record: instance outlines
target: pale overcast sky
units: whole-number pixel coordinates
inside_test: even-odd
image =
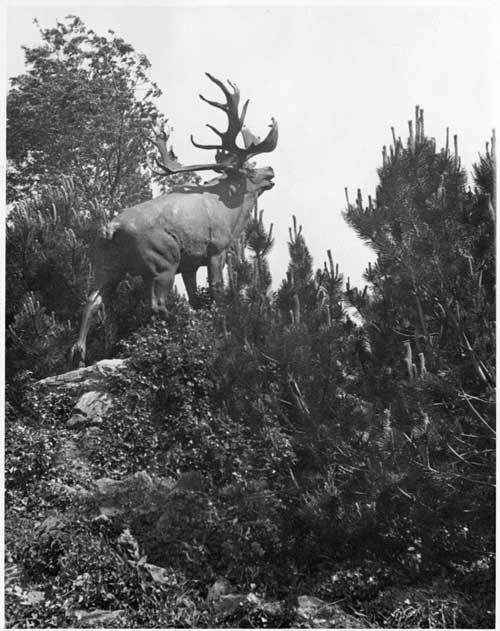
[[[495,17],[492,8],[478,2],[442,6],[399,3],[354,3],[339,5],[278,6],[272,3],[262,6],[152,6],[124,3],[101,7],[68,3],[28,6],[17,4],[7,7],[7,77],[23,73],[24,57],[20,46],[40,42],[33,18],[47,28],[70,13],[79,15],[89,27],[103,34],[110,28],[150,59],[152,76],[164,93],[158,104],[175,129],[171,142],[182,163],[206,161],[209,154],[190,146],[189,134],[193,133],[198,141],[212,141],[211,132],[203,126],[208,122],[218,126],[221,115],[198,99],[199,93],[218,100],[218,90],[203,76],[205,71],[238,83],[243,97],[251,100],[246,120],[256,135],[265,135],[271,116],[278,120],[280,136],[276,151],[259,157],[259,165],[274,167],[277,185],[260,198],[266,221],[274,223],[275,246],[270,258],[275,289],[284,277],[288,259],[286,243],[293,213],[299,219],[316,267],[321,266],[329,247],[344,276],[350,276],[353,284],[361,284],[361,274],[374,255],[359,241],[340,215],[345,206],[344,187],[348,186],[352,199],[359,187],[366,196],[374,193],[382,146],[391,144],[391,124],[406,141],[408,124],[417,104],[424,108],[426,133],[436,138],[438,147],[443,146],[446,127],[459,136],[459,149],[464,164],[469,171],[496,124],[493,89],[498,69],[494,46]]]

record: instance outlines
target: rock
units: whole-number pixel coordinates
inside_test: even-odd
[[[228,594],[226,595],[222,595],[219,599],[212,602],[212,606],[218,615],[227,616],[233,613],[237,610],[239,606],[244,604],[246,600],[246,594]]]
[[[229,581],[224,578],[218,578],[210,588],[207,595],[207,602],[218,615],[225,616],[232,614],[239,606],[247,601],[247,595],[239,593],[231,593],[232,587]]]
[[[73,478],[78,481],[78,482],[87,486],[91,479],[91,470],[88,461],[82,457],[81,453],[76,443],[71,439],[63,440],[57,459],[57,465],[62,467],[72,474]]]
[[[172,490],[194,491],[198,491],[202,489],[202,474],[198,471],[190,471],[182,474],[181,475],[175,486]]]
[[[45,592],[37,590],[27,590],[24,594],[20,602],[25,605],[30,605],[30,606],[38,604],[45,600]]]
[[[276,616],[281,615],[283,611],[284,605],[282,601],[272,601],[268,602],[261,603],[260,608],[263,612],[270,616]]]
[[[86,627],[92,627],[97,625],[101,628],[114,621],[125,611],[121,609],[119,610],[108,611],[106,610],[95,609],[93,610],[72,610],[68,613],[76,618],[81,626]]]
[[[314,596],[303,596],[299,596],[297,599],[299,607],[299,612],[307,615],[312,612],[314,612],[328,604],[324,601]]]
[[[107,391],[107,381],[109,376],[124,368],[127,363],[127,359],[105,359],[87,367],[81,368],[43,379],[37,382],[41,386],[56,391],[69,392],[72,396],[79,397],[73,409],[71,418],[66,423],[67,429],[80,429],[101,424],[112,406],[113,398]]]
[[[275,616],[280,614],[283,608],[281,602],[265,602],[253,592],[247,594],[239,593],[229,593],[232,587],[226,579],[218,579],[210,589],[207,598],[207,602],[218,615],[224,617],[232,614],[241,606],[249,607],[255,612],[259,612],[264,616]]]
[[[20,583],[21,581],[22,571],[21,567],[17,564],[5,565],[4,575],[4,587],[6,588],[11,587]]]
[[[92,390],[83,394],[78,400],[74,407],[71,418],[67,421],[66,426],[69,429],[80,429],[88,426],[101,424],[106,415],[112,406],[113,402],[113,398],[109,393]]]
[[[95,519],[104,522],[114,517],[118,517],[124,513],[120,508],[113,506],[100,506],[99,509],[99,515],[97,515]]]
[[[117,540],[118,544],[124,549],[125,549],[132,558],[136,560],[140,559],[139,549],[139,545],[135,537],[131,533],[129,528],[126,528],[120,535]]]
[[[133,484],[136,488],[140,488],[144,492],[149,494],[153,492],[155,488],[155,485],[150,475],[146,471],[142,470],[131,475],[124,479]]]
[[[340,607],[336,604],[329,604],[316,597],[307,595],[298,597],[298,604],[297,615],[302,621],[306,621],[308,627],[315,628],[368,628],[366,620],[348,614]]]
[[[65,525],[63,521],[59,518],[55,516],[48,516],[36,529],[37,535],[58,533],[63,530]]]
[[[26,589],[17,584],[5,584],[5,592],[12,596],[14,596],[19,599],[19,604],[26,606],[33,606],[39,604],[45,600],[45,592],[38,590]]]
[[[99,494],[108,497],[128,496],[132,492],[138,492],[148,495],[154,490],[154,484],[152,478],[148,473],[142,470],[133,474],[131,474],[120,480],[105,477],[94,480],[94,484]]]
[[[60,482],[56,480],[49,480],[46,484],[46,489],[52,493],[52,494],[61,496],[64,495],[72,499],[78,498],[82,499],[87,498],[91,495],[90,491],[79,484],[74,485],[70,485]]]
[[[99,493],[105,495],[114,493],[119,487],[120,481],[111,478],[104,477],[94,480],[94,485]]]
[[[154,479],[145,471],[141,471],[127,476],[121,480],[116,480],[104,477],[93,481],[96,498],[100,513],[109,517],[134,514],[136,515],[148,513],[156,509],[159,502],[163,507],[173,486],[166,478],[155,477]]]
[[[81,368],[57,375],[48,377],[38,381],[38,384],[52,388],[79,389],[83,386],[92,386],[103,385],[108,377],[112,374],[125,367],[127,359],[106,359],[98,362],[91,366]]]
[[[229,594],[231,590],[231,584],[227,579],[223,578],[218,578],[210,588],[207,595],[207,602],[211,602],[215,601],[219,599],[223,596]]]
[[[265,552],[261,545],[258,542],[254,541],[251,545],[251,549],[253,553],[257,556],[261,558],[265,556]]]
[[[173,497],[174,493],[178,491],[189,492],[196,492],[202,488],[202,476],[200,472],[196,471],[190,471],[182,474],[176,483],[169,481],[170,487],[167,491],[165,484],[161,489],[164,494],[165,501],[162,512],[156,524],[155,529],[158,537],[162,541],[168,531],[169,526],[175,518],[178,509],[174,501],[168,501],[169,497]]]
[[[153,564],[145,563],[141,565],[149,574],[153,580],[153,581],[162,585],[175,584],[176,582],[175,574],[162,567]]]

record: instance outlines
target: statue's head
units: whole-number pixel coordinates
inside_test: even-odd
[[[216,151],[215,162],[211,163],[184,166],[179,163],[171,147],[166,147],[169,135],[165,130],[163,125],[155,131],[155,140],[150,139],[160,152],[161,160],[155,158],[156,164],[162,169],[163,173],[169,175],[174,173],[205,170],[214,170],[218,172],[227,174],[228,178],[245,176],[252,191],[258,194],[273,187],[274,173],[272,167],[256,168],[249,162],[251,158],[263,153],[271,152],[276,148],[278,139],[278,127],[275,119],[271,119],[270,131],[263,140],[253,134],[248,127],[244,125],[244,121],[249,101],[247,100],[239,113],[240,92],[237,86],[228,80],[231,91],[219,80],[206,72],[207,77],[221,89],[226,99],[226,103],[220,103],[209,100],[200,95],[201,99],[210,105],[224,111],[228,118],[228,128],[223,133],[208,123],[207,125],[221,140],[220,144],[212,144],[208,145],[196,143],[191,135],[191,141],[195,147]],[[236,140],[240,133],[243,141],[244,147],[237,146]]]
[[[265,167],[261,168],[250,168],[246,170],[246,175],[248,179],[250,187],[259,195],[263,192],[271,189],[274,185],[273,179],[274,177],[274,170],[270,167]]]

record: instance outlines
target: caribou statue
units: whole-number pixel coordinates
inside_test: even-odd
[[[92,317],[101,306],[111,305],[116,288],[126,274],[142,276],[149,295],[152,314],[163,318],[167,312],[167,302],[176,274],[181,273],[191,305],[196,293],[196,271],[201,266],[207,266],[209,286],[212,293],[222,286],[222,273],[227,251],[238,239],[248,222],[259,195],[273,187],[274,173],[272,167],[256,168],[248,161],[258,154],[273,151],[277,145],[278,131],[277,122],[272,118],[270,131],[263,140],[255,136],[244,124],[248,99],[239,112],[240,92],[236,85],[228,81],[230,89],[220,80],[206,72],[207,77],[221,89],[226,99],[225,104],[209,100],[200,95],[201,100],[227,113],[228,128],[223,133],[211,125],[206,124],[220,139],[220,144],[199,144],[190,136],[194,147],[216,151],[215,162],[182,166],[167,143],[168,137],[163,128],[151,140],[159,152],[160,158],[154,158],[163,175],[210,170],[217,172],[218,176],[204,184],[180,186],[156,198],[123,210],[102,229],[96,245],[95,270],[95,288],[89,296],[83,314],[78,338],[71,351],[73,363],[80,366],[85,365],[86,341]],[[241,131],[244,147],[239,147],[236,141]]]

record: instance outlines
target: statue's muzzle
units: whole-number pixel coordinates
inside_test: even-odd
[[[267,189],[271,189],[274,185],[275,184],[273,180],[274,176],[275,176],[274,171],[271,167],[267,167],[264,171],[263,178],[266,190]]]

